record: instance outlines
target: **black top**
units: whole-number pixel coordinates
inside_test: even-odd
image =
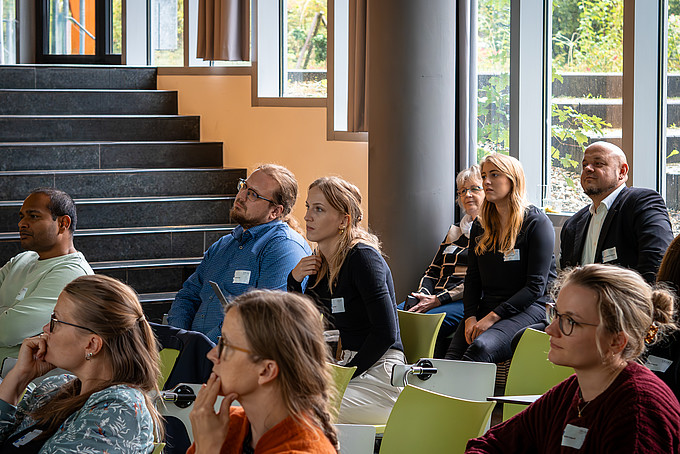
[[[614,251],[606,263],[618,265],[638,271],[651,285],[656,279],[656,275],[663,256],[673,237],[672,228],[664,201],[656,191],[644,188],[624,187],[616,198],[603,221],[595,253],[594,263],[603,263],[603,251]],[[561,269],[580,265],[591,216],[588,205],[567,220],[561,230]]]
[[[515,254],[506,254],[488,251],[479,257],[474,251],[478,238],[483,232],[481,225],[477,219],[471,229],[467,271],[465,279],[464,306],[464,319],[474,316],[479,317],[493,311],[503,319],[516,315],[535,302],[544,304],[549,301],[548,286],[556,277],[556,271],[554,253],[554,230],[552,224],[546,215],[536,207],[530,205],[526,210],[525,218],[513,248]]]
[[[349,252],[339,272],[333,292],[329,292],[327,277],[323,277],[315,288],[316,276],[310,275],[305,293],[315,299],[317,304],[321,306],[324,313],[339,331],[343,349],[358,352],[346,366],[357,366],[354,376],[358,376],[372,366],[391,348],[402,350],[396,307],[396,302],[391,271],[380,253],[368,245],[359,243]],[[302,292],[301,284],[294,279],[291,272],[288,276],[288,291]]]

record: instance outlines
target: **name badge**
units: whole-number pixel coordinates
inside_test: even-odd
[[[509,251],[504,253],[504,260],[505,262],[512,261],[519,261],[520,259],[520,250],[518,249],[513,249],[515,250]]]
[[[443,252],[443,254],[453,254],[458,248],[459,247],[453,244],[452,244],[448,246],[447,246]]]
[[[34,439],[38,437],[43,431],[38,429],[34,429],[34,430],[24,435],[20,438],[14,442],[12,444],[17,448],[25,445],[32,441]]]
[[[345,313],[344,298],[332,298],[331,301],[331,305],[332,313]]]
[[[652,355],[649,355],[645,364],[646,367],[652,371],[661,372],[661,373],[666,372],[671,365],[673,361],[663,358]]]
[[[613,247],[602,251],[602,262],[605,263],[613,261],[617,259],[617,254],[616,247]]]
[[[26,294],[28,289],[26,288],[22,288],[16,297],[16,300],[19,301],[23,300]]]
[[[233,281],[234,284],[249,284],[250,281],[251,271],[247,270],[236,270],[234,274]]]
[[[570,447],[576,449],[580,449],[584,442],[586,436],[588,432],[588,429],[568,424],[565,428],[562,439],[561,445],[566,447]]]

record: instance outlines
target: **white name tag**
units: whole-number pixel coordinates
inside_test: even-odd
[[[341,313],[345,312],[344,299],[345,298],[332,298],[331,301],[331,305],[332,313]]]
[[[562,439],[561,445],[566,447],[570,447],[576,449],[580,449],[584,442],[586,436],[588,432],[588,429],[568,424],[565,428]]]
[[[26,434],[14,442],[13,445],[16,447],[20,447],[27,444],[40,435],[44,431],[37,429],[34,430]]]
[[[234,284],[249,284],[250,281],[251,271],[247,270],[236,270],[234,274],[233,281]]]
[[[661,373],[665,372],[669,368],[673,361],[663,358],[652,355],[649,355],[645,364],[646,367],[652,371],[661,372]]]
[[[617,259],[617,254],[616,247],[613,247],[602,251],[602,262],[605,263],[613,261]]]
[[[453,244],[452,244],[448,246],[447,246],[443,252],[443,254],[453,254],[458,248],[459,247]]]
[[[514,250],[504,253],[504,260],[505,262],[512,261],[519,261],[520,259],[520,250],[518,249],[514,249]]]
[[[27,288],[22,288],[16,297],[16,300],[19,301],[23,300],[28,289]]]

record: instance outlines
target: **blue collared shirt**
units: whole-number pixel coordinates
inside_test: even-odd
[[[223,318],[223,308],[208,281],[214,281],[219,284],[228,299],[240,295],[253,288],[278,289],[286,291],[287,276],[303,257],[311,254],[311,249],[302,236],[293,230],[284,222],[277,220],[252,227],[245,230],[239,225],[229,234],[222,237],[207,250],[202,261],[195,272],[187,280],[177,295],[168,314],[168,323],[174,326],[204,333],[215,343],[220,334]]]

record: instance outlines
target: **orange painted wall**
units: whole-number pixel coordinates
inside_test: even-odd
[[[326,108],[264,107],[251,107],[251,97],[250,76],[185,76],[166,75],[158,77],[158,89],[178,90],[180,114],[201,115],[201,141],[222,141],[224,145],[224,167],[246,167],[250,173],[260,163],[274,162],[288,168],[295,174],[301,188],[294,214],[303,227],[304,202],[308,185],[317,177],[329,175],[341,176],[358,186],[364,198],[363,209],[367,215],[368,159],[368,145],[364,142],[326,141]]]

